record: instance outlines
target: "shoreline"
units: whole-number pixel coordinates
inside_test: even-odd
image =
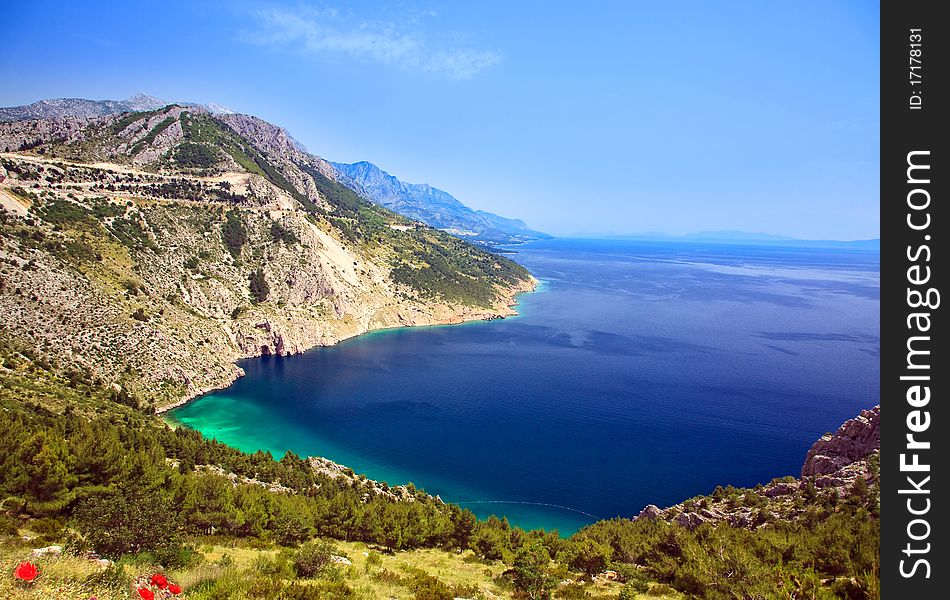
[[[525,293],[534,293],[545,283],[530,274],[530,279],[515,287],[508,289],[499,299],[498,306],[469,313],[462,312],[454,318],[444,319],[429,323],[408,323],[383,327],[371,327],[337,338],[326,344],[314,344],[297,352],[287,353],[285,357],[303,353],[317,347],[332,347],[344,341],[364,335],[421,327],[439,327],[461,325],[469,323],[485,322],[519,316],[515,307],[519,305],[518,296]],[[154,416],[160,417],[201,397],[212,392],[224,390],[246,374],[242,368],[233,361],[232,365],[235,369],[234,376],[224,384],[201,388],[181,399],[174,402],[155,407]],[[263,354],[240,356],[237,360],[261,358]],[[164,417],[163,422],[170,425]]]

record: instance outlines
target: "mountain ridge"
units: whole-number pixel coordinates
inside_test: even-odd
[[[530,229],[521,219],[510,219],[485,211],[471,209],[449,193],[425,183],[415,184],[404,182],[368,161],[359,161],[354,163],[343,163],[331,162],[338,179],[368,199],[407,217],[460,236],[490,243],[514,243],[549,238],[552,236]]]
[[[81,98],[68,98],[42,99],[31,104],[9,107],[0,107],[0,122],[9,122],[26,120],[74,117],[91,118],[127,112],[139,112],[155,110],[174,104],[191,107],[201,107],[214,114],[233,114],[233,110],[213,102],[203,104],[188,102],[169,102],[144,93],[138,93],[125,100],[92,100]]]
[[[551,237],[546,234],[532,230],[522,220],[503,217],[483,210],[473,210],[459,201],[447,192],[426,184],[412,184],[403,182],[368,161],[347,164],[326,161],[332,168],[323,170],[324,174],[355,190],[365,198],[411,219],[468,239],[490,246],[501,243],[517,243]],[[227,122],[240,123],[249,129],[268,129],[259,132],[271,136],[273,141],[282,136],[287,138],[297,151],[309,153],[305,146],[280,127],[268,123],[268,128],[253,124],[256,117],[241,114],[216,103],[170,102],[142,93],[123,100],[91,100],[79,98],[43,99],[28,105],[0,108],[0,122],[72,118],[89,119],[128,112],[154,111],[170,106],[194,109],[203,109]]]

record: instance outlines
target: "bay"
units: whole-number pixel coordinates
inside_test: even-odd
[[[879,402],[879,252],[875,250],[604,240],[557,239],[518,246],[514,257],[543,282],[537,291],[519,296],[519,316],[497,321],[378,331],[294,357],[268,357],[240,362],[247,374],[226,389],[203,396],[169,414],[169,419],[243,450],[325,456],[371,478],[398,484],[408,482],[484,516],[496,513],[525,528],[543,527],[569,533],[597,519],[636,515],[645,504],[670,505],[722,485],[748,486],[799,471],[807,449],[820,435]]]

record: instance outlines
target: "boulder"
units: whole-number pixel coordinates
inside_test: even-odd
[[[765,496],[771,498],[779,496],[792,494],[799,489],[799,485],[797,482],[793,484],[785,482],[781,482],[770,486],[764,489],[761,493]]]
[[[692,530],[698,527],[704,523],[710,521],[711,519],[706,518],[697,513],[691,512],[680,513],[676,518],[676,522],[690,530]]]
[[[32,557],[58,556],[62,554],[62,546],[54,545],[48,547],[33,549],[32,552]]]

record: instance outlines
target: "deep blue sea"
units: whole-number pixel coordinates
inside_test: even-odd
[[[561,239],[521,245],[513,256],[543,282],[538,291],[520,296],[519,316],[497,321],[376,332],[290,358],[274,357],[242,361],[247,375],[225,390],[207,395],[171,413],[170,418],[243,450],[324,456],[391,484],[409,482],[484,516],[496,513],[525,528],[544,527],[570,533],[595,519],[635,515],[648,503],[666,506],[726,484],[748,486],[799,471],[806,452],[816,438],[879,401],[879,251],[864,250]]]

